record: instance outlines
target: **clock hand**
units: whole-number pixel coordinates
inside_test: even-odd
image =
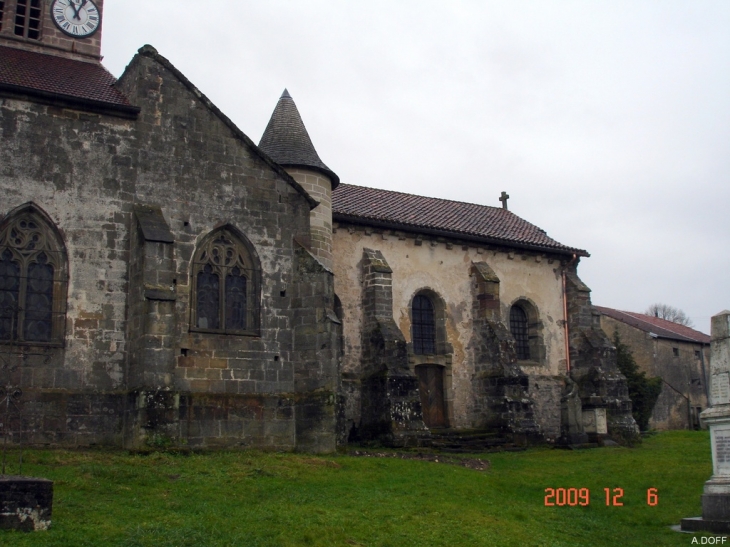
[[[70,0],[69,4],[70,4],[74,12],[74,18],[80,20],[79,14],[80,6],[77,9],[76,4],[76,0]]]
[[[80,10],[84,7],[87,2],[87,0],[81,0],[80,4],[79,4],[77,9],[75,6],[75,2],[72,0],[71,4],[74,6],[75,18],[76,19],[80,21],[81,19],[79,15],[80,14]]]

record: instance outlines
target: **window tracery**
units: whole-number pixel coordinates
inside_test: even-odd
[[[0,343],[10,343],[45,344],[62,343],[65,323],[66,285],[66,253],[62,242],[51,225],[35,210],[28,208],[9,216],[0,226]]]
[[[196,330],[227,333],[257,334],[259,326],[259,300],[260,270],[254,256],[242,239],[229,228],[224,228],[215,231],[206,238],[196,251],[192,273],[194,286],[192,328]]]

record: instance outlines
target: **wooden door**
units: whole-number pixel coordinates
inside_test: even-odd
[[[443,379],[443,367],[436,365],[420,365],[416,367],[416,371],[419,381],[419,389],[422,408],[423,419],[427,427],[432,428],[447,427],[446,419],[444,398]]]

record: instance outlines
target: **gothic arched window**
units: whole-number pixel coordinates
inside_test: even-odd
[[[434,307],[430,299],[426,295],[419,294],[414,297],[412,304],[412,341],[414,354],[435,354],[436,341],[435,330]]]
[[[27,205],[9,215],[0,225],[0,343],[41,344],[62,344],[64,336],[67,277],[66,273],[67,263],[65,247],[55,228],[35,206]]]
[[[530,360],[530,350],[528,328],[528,318],[524,309],[518,305],[513,305],[510,310],[510,330],[515,340],[515,348],[518,360]]]
[[[260,270],[253,251],[243,237],[235,234],[232,228],[226,227],[213,232],[206,237],[196,251],[193,263],[192,279],[193,283],[192,314],[192,326],[194,330],[238,334],[257,334],[259,327],[259,300]]]

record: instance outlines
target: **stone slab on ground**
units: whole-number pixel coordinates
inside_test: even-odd
[[[679,532],[699,532],[703,531],[721,534],[730,534],[730,521],[721,521],[704,519],[701,517],[682,518]]]
[[[51,524],[51,520],[53,497],[53,482],[47,479],[17,476],[0,476],[0,529],[13,529],[23,531],[30,531],[47,530]]]

